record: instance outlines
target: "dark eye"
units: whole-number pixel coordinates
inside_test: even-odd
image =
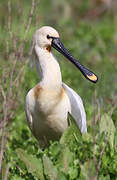
[[[50,39],[50,37],[51,36],[47,35],[47,39]]]

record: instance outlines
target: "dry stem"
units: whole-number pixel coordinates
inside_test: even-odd
[[[35,7],[35,0],[32,0],[31,9],[29,15],[29,17],[26,24],[26,30],[25,30],[23,39],[17,50],[17,46],[16,48],[17,43],[17,39],[18,35],[14,36],[13,35],[11,27],[11,10],[12,12],[11,6],[11,2],[12,1],[8,0],[8,20],[7,27],[8,37],[6,41],[6,55],[7,59],[10,59],[9,48],[9,41],[12,41],[13,53],[15,53],[15,58],[11,59],[13,60],[9,62],[12,63],[12,68],[10,74],[10,81],[9,86],[8,93],[6,93],[6,85],[1,83],[0,82],[0,87],[1,97],[3,101],[1,112],[3,112],[3,119],[4,120],[0,121],[1,139],[0,159],[0,178],[2,178],[2,163],[5,150],[6,146],[9,128],[9,127],[11,124],[9,123],[15,113],[16,112],[11,109],[13,109],[13,105],[16,107],[14,107],[16,110],[17,102],[16,98],[18,97],[18,91],[14,92],[13,89],[14,86],[17,91],[20,86],[21,79],[23,75],[24,67],[26,65],[27,61],[24,62],[21,69],[17,73],[17,75],[15,75],[16,67],[19,57],[21,59],[23,56],[24,50],[24,46],[26,39],[27,35],[29,31],[33,16]],[[2,179],[6,180],[7,179],[10,166],[8,165],[6,169],[4,178]],[[3,75],[4,81],[2,82],[6,82],[8,77]],[[8,125],[7,132],[5,128],[8,123]],[[8,75],[8,72],[7,73]]]
[[[24,37],[20,45],[19,46],[18,51],[19,59],[22,59],[23,55],[24,44],[26,40],[26,37],[29,31],[32,20],[33,15],[35,6],[35,0],[32,0],[32,2],[31,9],[29,14],[29,18],[26,25],[26,29],[24,33]]]

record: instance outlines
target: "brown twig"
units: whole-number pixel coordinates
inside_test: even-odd
[[[94,113],[93,126],[93,133],[92,131],[93,135],[93,150],[95,147],[96,140],[95,137],[95,133],[96,119],[97,108],[96,99],[96,91],[94,91]],[[93,157],[95,164],[96,162],[96,157],[94,155],[94,159]]]
[[[6,44],[6,59],[8,59],[9,49],[9,42],[7,37]]]
[[[116,102],[112,107],[110,111],[110,117],[112,117],[113,111],[114,111],[116,107]]]
[[[15,78],[13,82],[13,87],[15,84],[15,87],[21,78],[25,67],[28,62],[29,61],[25,61],[23,66],[18,73],[16,78]]]
[[[98,100],[97,97],[96,90],[94,93],[94,115],[93,128],[93,149],[95,148],[96,140],[95,135],[96,127],[95,129],[97,121],[99,121],[101,117],[100,110],[100,105]],[[95,155],[93,159],[95,163],[96,165],[96,159]]]
[[[8,21],[7,26],[8,32],[7,36],[6,45],[6,57],[8,60],[9,50],[9,42],[12,38],[11,24],[11,2],[12,1],[8,0],[8,5],[7,3],[8,11],[8,19],[7,23]]]
[[[3,180],[7,180],[8,175],[10,166],[10,164],[8,164],[5,171],[5,175],[3,179]]]
[[[99,179],[98,178],[99,171],[101,164],[103,154],[107,143],[106,138],[104,141],[104,146],[101,151],[100,154],[98,163],[96,167],[96,171],[95,180]]]
[[[8,0],[8,31],[11,38],[12,40],[12,36],[11,25],[11,2],[12,1]]]
[[[97,102],[96,104],[97,98],[97,94],[95,89],[94,94],[94,123],[93,121],[94,126],[95,127],[97,119],[96,117],[97,111]],[[94,129],[95,129],[96,128],[94,128]]]
[[[97,106],[97,121],[100,121],[101,117],[101,115],[100,108],[101,110],[99,100],[97,98],[96,102]]]
[[[1,131],[2,137],[1,143],[2,141],[1,145],[2,144],[1,146],[0,159],[0,171],[1,173],[1,168],[3,156],[4,149],[6,141],[7,140],[4,140],[5,133],[4,130],[5,126],[7,122],[8,111],[9,109],[9,105],[12,93],[12,89],[13,79],[14,72],[17,60],[16,61],[15,59],[14,64],[11,71],[10,80],[10,85],[8,95],[8,97],[6,101],[7,101],[5,105],[4,116],[3,123],[3,127]]]
[[[30,26],[32,21],[33,14],[35,6],[35,0],[32,0],[32,4],[30,14],[29,15],[29,19],[27,23],[26,28],[24,35],[24,39],[23,39],[25,42],[27,34],[29,31]]]
[[[17,75],[15,75],[16,67],[18,60],[19,57],[20,59],[23,57],[24,45],[27,35],[29,31],[32,20],[33,15],[35,6],[35,0],[32,0],[31,9],[29,15],[29,17],[26,24],[26,30],[25,30],[23,39],[17,50],[17,40],[19,40],[18,36],[17,35],[13,37],[13,35],[11,27],[11,0],[8,0],[8,19],[7,28],[8,36],[6,40],[6,55],[9,59],[9,40],[12,40],[13,53],[15,53],[15,58],[11,59],[13,60],[9,62],[12,63],[12,68],[10,74],[10,79],[8,74],[7,68],[5,68],[5,74],[3,74],[3,82],[0,86],[1,97],[3,100],[3,104],[2,109],[0,109],[3,114],[2,121],[0,122],[1,134],[1,140],[0,159],[0,174],[2,171],[2,166],[3,158],[6,146],[9,128],[11,124],[11,120],[14,114],[15,113],[14,108],[16,109],[18,102],[17,104],[16,98],[18,97],[18,93],[17,89],[18,89],[20,85],[21,79],[23,76],[24,68],[27,63],[27,61],[25,61],[20,69],[17,73]],[[4,180],[6,180],[8,176],[9,168],[9,164],[6,169],[5,174]],[[9,86],[9,90],[6,85],[7,79],[8,77],[10,80]],[[7,124],[8,125],[7,132],[5,128]],[[14,86],[16,91],[14,93]],[[3,89],[7,89],[6,91]],[[8,93],[5,92],[7,91]],[[3,87],[2,85],[3,84]]]
[[[13,50],[15,54],[15,58],[16,56],[17,49],[17,45],[18,39],[16,37],[13,37]]]
[[[2,135],[1,147],[0,156],[0,173],[2,176],[2,164],[3,154],[5,150],[6,143],[7,141],[8,133],[4,132]]]
[[[3,103],[2,107],[3,111],[3,113],[5,108],[6,102],[6,94],[1,84],[0,85],[0,91],[3,98]]]
[[[32,2],[31,9],[29,14],[29,18],[26,25],[26,29],[24,33],[24,37],[20,45],[19,44],[18,53],[19,59],[22,59],[23,55],[23,51],[25,40],[26,42],[26,37],[29,31],[32,20],[33,15],[35,6],[35,0],[32,0]]]

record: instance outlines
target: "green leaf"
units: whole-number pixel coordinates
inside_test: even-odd
[[[23,149],[17,149],[16,152],[21,160],[24,162],[29,172],[33,173],[35,176],[41,180],[44,180],[43,172],[43,168],[41,159],[38,159],[35,157],[26,153]]]
[[[62,170],[65,174],[68,174],[69,168],[72,164],[73,160],[73,153],[71,152],[70,151],[68,147],[64,147],[61,152],[60,154],[59,163],[61,164]]]
[[[110,180],[110,176],[109,175],[105,176],[101,175],[100,177],[99,175],[99,180]]]
[[[61,151],[62,145],[60,143],[54,142],[53,142],[49,148],[49,153],[52,157],[56,158]]]
[[[88,142],[93,142],[93,137],[87,132],[85,133],[83,133],[82,136],[83,141]]]
[[[68,171],[70,179],[71,180],[73,180],[77,178],[78,174],[78,169],[72,166],[69,168],[69,173]]]
[[[11,180],[26,180],[23,178],[19,177],[16,175],[14,176],[13,176]]]
[[[61,180],[59,179],[64,180],[66,180],[65,176],[64,176],[61,171],[60,173],[58,169],[57,171],[57,169],[53,164],[51,160],[45,155],[44,154],[43,158],[44,172],[47,177],[49,177],[50,180]]]
[[[117,106],[116,106],[112,114],[112,118],[114,122],[115,126],[117,126]]]
[[[45,175],[47,175],[50,179],[51,180],[56,180],[57,179],[57,175],[58,173],[57,169],[53,164],[51,160],[44,154],[43,159],[44,171]]]
[[[63,134],[60,140],[60,143],[63,144],[70,146],[70,143],[75,144],[73,143],[80,142],[81,144],[82,140],[82,136],[79,129],[78,128],[75,122],[73,121],[75,120],[70,120],[70,125]]]
[[[89,160],[89,161],[84,163],[84,165],[81,165],[81,174],[80,175],[82,179],[82,180],[86,179],[84,180],[90,180],[94,178],[96,173],[96,171],[95,164],[93,160]]]
[[[114,140],[114,148],[117,153],[117,128],[116,128]]]
[[[107,140],[112,148],[113,148],[114,140],[115,127],[113,121],[110,116],[109,116],[105,113],[102,117],[100,121],[99,128],[100,134],[104,133],[105,135],[106,140]]]
[[[67,179],[64,175],[63,173],[58,171],[57,180],[67,180]]]

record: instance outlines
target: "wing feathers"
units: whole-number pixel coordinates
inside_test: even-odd
[[[72,116],[77,124],[81,132],[82,133],[87,132],[86,119],[86,115],[83,104],[82,100],[79,95],[64,83],[63,82],[63,87],[65,90],[69,98],[71,106],[71,112],[69,112]]]

